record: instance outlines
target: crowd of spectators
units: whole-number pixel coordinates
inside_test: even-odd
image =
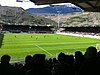
[[[59,54],[57,58],[52,58],[46,59],[46,55],[44,54],[36,54],[32,56],[31,55],[27,55],[25,58],[25,64],[16,64],[18,63],[11,64],[10,61],[11,57],[8,55],[4,55],[1,57],[0,70],[0,75],[100,75],[100,70],[99,72],[100,64],[100,51],[97,51],[97,49],[95,47],[91,46],[87,48],[84,54],[80,51],[76,51],[75,54],[71,55],[66,54],[62,52],[60,53]]]
[[[100,36],[100,27],[66,27],[62,28],[65,29],[60,32],[70,33],[79,34],[86,35],[99,36]]]
[[[3,25],[2,30],[2,32],[9,33],[53,33],[52,29],[51,31],[52,26],[47,27],[49,26],[36,26],[22,25]]]

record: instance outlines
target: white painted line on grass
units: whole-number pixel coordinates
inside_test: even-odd
[[[52,54],[43,48],[38,45],[35,44],[35,46],[39,48],[47,53],[52,56]]]

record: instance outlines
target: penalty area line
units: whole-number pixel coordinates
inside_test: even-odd
[[[51,57],[52,55],[52,54],[43,48],[38,45],[35,44],[35,46],[49,54]]]

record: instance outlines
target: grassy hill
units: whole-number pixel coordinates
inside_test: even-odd
[[[14,7],[0,6],[0,24],[16,25],[26,25],[41,26],[45,26],[50,25],[56,27],[57,25],[58,20],[58,16],[57,14],[49,16],[44,16],[46,17],[42,16],[34,15],[30,13],[19,7]],[[99,26],[100,28],[100,13],[98,12],[79,12],[75,13],[65,14],[61,14],[59,15],[60,21],[60,27],[64,27],[68,26],[69,27],[71,26],[76,27],[74,26],[82,27],[86,27],[91,26],[89,27]]]
[[[96,26],[100,27],[100,16],[99,18],[100,14],[99,12],[78,12],[76,13],[67,14],[65,15],[61,14],[59,15],[60,21],[60,26],[66,26],[70,27],[71,26],[76,27],[74,26],[81,27],[90,27],[88,26],[92,27]],[[58,15],[52,15],[54,16],[50,16],[46,18],[50,18],[50,19],[55,21],[56,23],[58,20]]]
[[[56,22],[46,18],[35,15],[32,14],[19,7],[12,7],[4,6],[0,6],[0,24],[16,25],[35,25],[39,26],[37,25],[42,26],[49,25],[47,24],[54,26],[52,25],[56,25]]]

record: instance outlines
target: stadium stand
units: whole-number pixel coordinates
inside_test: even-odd
[[[4,34],[0,33],[0,48],[1,48],[3,40]]]
[[[65,31],[76,32],[82,32],[95,33],[99,33],[100,31],[100,27],[62,27],[66,30],[62,30],[64,31],[67,32]]]
[[[91,35],[95,36],[93,35],[100,36],[100,27],[61,27],[65,29],[60,32],[70,33],[79,34],[87,35]]]
[[[54,33],[54,30],[51,29],[54,27],[50,26],[49,27],[47,26],[35,26],[23,25],[25,26],[21,25],[3,25],[2,30],[2,32],[7,33]],[[60,32],[63,32],[68,33],[69,32],[81,34],[81,33],[85,35],[88,34],[89,35],[93,35],[100,36],[100,27],[60,27],[64,30],[60,30]]]
[[[20,25],[3,25],[2,33],[3,32],[8,33],[6,32],[13,33],[52,33],[54,32],[50,29],[53,27],[41,26],[34,26],[24,25],[26,26]]]
[[[20,64],[14,63],[13,66],[10,62],[11,57],[8,55],[4,55],[1,57],[0,70],[0,75],[100,75],[100,70],[99,72],[100,64],[100,50],[98,53],[97,50],[95,47],[88,47],[86,50],[85,54],[83,54],[79,51],[75,52],[75,56],[71,55],[67,55],[61,52],[58,56],[58,58],[49,58],[51,59],[47,60],[45,54],[37,54],[32,56],[32,57],[30,56],[26,57],[25,64]],[[37,28],[33,27],[32,26],[30,30],[30,27],[24,26],[14,26],[14,27],[10,25],[11,26],[5,26],[4,24],[3,31],[5,32],[18,33],[31,31],[32,32],[40,33],[42,32],[44,33],[45,31],[50,32],[46,30],[43,30],[47,28],[43,27],[43,29],[39,29],[39,32]],[[98,33],[100,30],[98,29],[93,28],[93,30],[90,26],[90,28],[82,29],[84,28],[71,28],[70,30],[66,29],[67,31],[71,31],[69,30],[76,32],[86,32],[90,33],[90,30],[92,30],[92,33]],[[96,5],[98,6],[100,2],[97,0],[97,2],[91,2],[93,3],[97,3],[92,5],[91,3],[84,1],[85,3],[89,5],[95,9]],[[83,3],[81,3],[84,7],[86,5],[83,5]],[[39,0],[37,0],[37,1],[41,3]],[[62,0],[57,0],[58,2]],[[33,2],[36,2],[36,0],[35,1],[33,0]],[[63,0],[62,2],[64,2]],[[80,3],[80,1],[78,2]],[[100,11],[99,9],[98,11]],[[50,1],[51,3],[51,0]],[[26,66],[27,65],[29,66]]]
[[[83,53],[80,51],[76,51],[74,55],[69,55],[61,52],[61,54],[60,52],[57,58],[54,58],[46,59],[46,55],[44,54],[36,54],[32,56],[31,55],[27,55],[25,58],[24,64],[22,63],[18,64],[16,63],[12,63],[14,64],[10,63],[10,61],[11,57],[8,55],[4,55],[1,57],[0,70],[0,75],[42,75],[40,74],[45,75],[100,75],[99,69],[100,67],[100,50],[98,53],[96,48],[92,46],[91,46],[86,49],[85,54],[81,54]]]

